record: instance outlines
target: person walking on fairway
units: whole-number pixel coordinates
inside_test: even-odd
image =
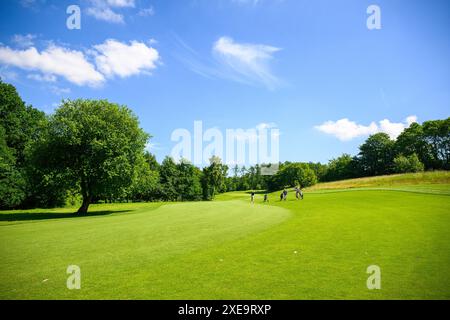
[[[286,189],[284,189],[283,194],[283,200],[286,201],[288,192]]]
[[[255,194],[252,190],[251,195],[251,203],[254,203],[254,200]]]
[[[268,202],[268,195],[266,192],[264,195],[264,202]]]
[[[296,199],[299,200],[300,196],[300,189],[297,185],[295,188],[296,195]]]
[[[280,201],[282,201],[284,197],[284,193],[283,191],[280,195]]]
[[[303,200],[303,193],[301,188],[299,188],[299,192],[301,200]]]

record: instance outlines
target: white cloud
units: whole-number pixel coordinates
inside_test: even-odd
[[[57,78],[55,75],[51,74],[30,74],[26,76],[28,77],[26,78],[41,82],[56,82]]]
[[[57,86],[51,86],[50,89],[54,94],[59,95],[66,95],[71,93],[71,92],[70,88],[61,88]]]
[[[409,115],[406,119],[406,123],[408,128],[412,123],[417,123],[417,116],[413,115],[410,116]]]
[[[104,74],[109,77],[117,75],[122,78],[141,73],[148,73],[155,69],[160,57],[158,51],[142,42],[132,41],[130,45],[111,39],[109,39],[102,44],[94,46],[94,47],[98,52],[95,57],[97,68]]]
[[[114,7],[135,7],[135,0],[106,0],[106,2],[109,6]]]
[[[27,70],[39,71],[48,76],[51,75],[63,77],[69,81],[78,85],[83,85],[96,86],[102,84],[105,80],[103,75],[97,71],[93,65],[87,61],[83,53],[79,51],[64,48],[53,45],[51,45],[43,51],[39,52],[36,48],[32,47],[24,50],[15,50],[8,47],[0,47],[0,63],[5,65],[12,66]]]
[[[111,8],[107,7],[106,8],[92,7],[88,7],[86,11],[88,15],[90,15],[99,20],[101,20],[113,23],[123,24],[124,20],[123,15],[114,12]]]
[[[221,62],[224,67],[233,73],[234,79],[237,75],[243,82],[254,83],[261,83],[270,89],[275,88],[280,82],[278,78],[272,74],[269,65],[269,61],[273,59],[273,54],[281,49],[276,47],[260,44],[238,43],[231,38],[227,37],[221,37],[213,44],[213,52],[218,60]]]
[[[29,34],[23,35],[17,34],[12,37],[12,42],[16,44],[17,46],[25,48],[30,47],[34,45],[34,41],[33,41],[36,37],[36,35]]]
[[[42,51],[38,51],[35,47],[19,50],[0,45],[0,65],[4,65],[2,71],[11,66],[29,71],[26,78],[42,82],[56,82],[59,77],[63,77],[68,81],[80,86],[87,85],[93,87],[99,86],[105,82],[106,77],[111,78],[118,76],[123,78],[143,73],[150,74],[157,66],[160,61],[160,57],[158,51],[142,42],[132,40],[129,44],[110,39],[84,52],[70,49],[52,44]],[[3,77],[6,78],[6,72],[2,72]]]
[[[378,125],[374,122],[372,122],[367,126],[358,124],[346,118],[335,121],[327,121],[322,124],[314,127],[318,130],[327,134],[333,135],[342,141],[348,141],[358,137],[371,135],[380,132],[387,133],[391,139],[397,138],[403,130],[411,125],[411,123],[418,121],[416,116],[410,116],[406,118],[404,123],[394,123],[387,119],[380,120]]]
[[[112,23],[123,24],[125,23],[123,14],[113,11],[116,9],[131,8],[135,7],[135,0],[90,0],[90,6],[86,9],[86,13],[96,19]]]

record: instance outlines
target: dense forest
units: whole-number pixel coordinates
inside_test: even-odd
[[[144,150],[150,136],[141,129],[137,118],[129,108],[102,100],[69,100],[62,102],[52,115],[48,115],[24,103],[13,85],[0,81],[0,208],[5,209],[80,205],[79,213],[86,213],[90,203],[122,201],[177,201],[210,200],[218,193],[237,190],[277,190],[293,186],[307,187],[319,182],[396,173],[415,172],[427,170],[448,170],[450,166],[450,119],[427,121],[422,124],[414,123],[393,140],[385,133],[372,134],[360,147],[357,155],[344,154],[326,164],[316,163],[282,162],[277,173],[270,176],[261,175],[261,166],[242,167],[236,166],[229,168],[218,157],[211,157],[209,165],[201,169],[186,161],[176,162],[168,156],[159,164],[154,155]]]

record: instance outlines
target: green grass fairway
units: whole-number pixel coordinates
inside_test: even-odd
[[[262,195],[257,195],[255,204],[250,203],[248,194],[239,192],[221,195],[214,202],[94,205],[88,217],[75,217],[69,213],[74,209],[10,211],[0,213],[0,299],[7,299],[235,299],[450,299],[450,200],[447,184],[410,190],[352,190],[344,192],[306,192],[304,201],[297,201],[291,192],[286,202],[278,202],[278,193],[270,194],[271,204],[262,204]],[[81,267],[81,290],[66,289],[66,267],[72,263]],[[378,265],[381,269],[381,290],[368,290],[366,285],[368,265]]]

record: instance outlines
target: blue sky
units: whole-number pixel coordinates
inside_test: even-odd
[[[202,120],[204,128],[251,128],[263,123],[276,125],[280,132],[280,160],[325,162],[345,152],[355,154],[368,134],[383,131],[394,137],[412,121],[423,121],[448,117],[450,108],[450,1],[384,1],[216,0],[156,1],[138,0],[87,0],[75,1],[25,0],[17,1],[7,0],[0,3],[0,75],[4,81],[14,84],[25,101],[50,114],[62,98],[104,98],[128,106],[138,115],[142,127],[153,136],[151,150],[161,160],[176,144],[169,139],[176,128],[185,128],[192,131],[194,120]],[[81,30],[69,30],[66,26],[68,5],[78,5],[81,10]],[[377,4],[381,12],[381,29],[369,30],[366,25],[368,5]]]

